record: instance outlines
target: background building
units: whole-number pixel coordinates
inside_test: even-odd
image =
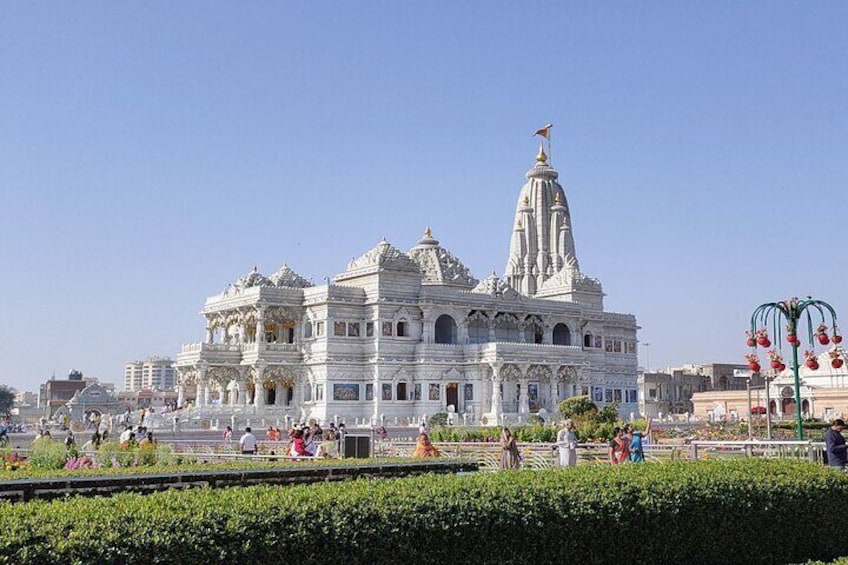
[[[174,362],[168,357],[152,357],[142,361],[134,361],[125,365],[124,383],[126,391],[157,390],[161,391],[168,390],[173,390],[176,384],[176,372],[174,368]]]

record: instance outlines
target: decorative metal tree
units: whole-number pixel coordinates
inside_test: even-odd
[[[806,366],[812,370],[820,369],[815,351],[816,341],[823,347],[833,343],[833,347],[829,352],[832,367],[837,369],[843,366],[845,355],[840,345],[842,338],[838,331],[836,314],[833,308],[826,302],[809,298],[802,300],[794,297],[787,301],[762,304],[751,315],[751,328],[747,335],[747,345],[754,350],[746,356],[750,370],[759,373],[761,368],[756,351],[757,345],[765,348],[770,359],[770,366],[778,372],[783,372],[786,368],[779,350],[782,343],[782,329],[781,318],[785,319],[786,341],[792,349],[792,367],[794,375],[794,396],[797,424],[797,439],[803,440],[802,405],[801,407],[798,351],[802,344],[799,331],[801,321],[806,321],[809,342],[811,349],[804,352]],[[769,349],[772,345],[767,331],[770,326],[776,339],[775,349]],[[770,417],[770,405],[767,409],[767,416]],[[819,323],[814,326],[814,320]],[[830,327],[831,335],[827,333]]]

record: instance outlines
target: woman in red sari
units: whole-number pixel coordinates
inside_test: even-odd
[[[625,462],[629,460],[630,454],[628,437],[624,436],[622,428],[616,426],[613,430],[613,437],[609,444],[609,458],[611,464],[617,464]]]

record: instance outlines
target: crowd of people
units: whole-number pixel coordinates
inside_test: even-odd
[[[281,430],[274,426],[269,426],[265,434],[265,439],[270,449],[269,454],[296,458],[333,456],[337,454],[340,448],[339,444],[345,431],[343,423],[336,427],[335,423],[331,422],[326,430],[322,429],[316,419],[311,419],[305,424],[295,424],[287,432],[284,438]],[[259,442],[250,427],[246,427],[243,435],[239,439],[238,444],[240,453],[247,455],[252,455],[258,452]],[[233,427],[228,425],[221,435],[226,445],[232,441],[233,433]],[[276,453],[279,447],[281,453]]]

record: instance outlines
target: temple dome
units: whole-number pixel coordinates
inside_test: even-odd
[[[257,287],[268,287],[273,286],[272,282],[258,271],[258,267],[254,266],[251,272],[238,278],[237,280],[226,289],[225,293],[229,293],[233,290],[242,291],[248,288]]]
[[[432,237],[429,226],[416,246],[409,250],[407,254],[418,266],[423,275],[423,284],[435,284],[466,287],[474,287],[478,282],[471,274],[468,268],[457,258],[448,251],[439,245],[439,241]]]
[[[490,295],[490,296],[516,300],[522,297],[514,288],[510,286],[506,280],[502,279],[493,271],[491,275],[477,284],[471,292]]]
[[[269,277],[270,282],[276,287],[301,288],[311,287],[315,285],[294,271],[284,263],[282,267]]]
[[[376,246],[357,258],[353,259],[348,265],[344,273],[336,277],[337,281],[343,280],[383,270],[403,271],[417,273],[419,272],[418,265],[412,261],[408,255],[393,246],[383,238]]]

